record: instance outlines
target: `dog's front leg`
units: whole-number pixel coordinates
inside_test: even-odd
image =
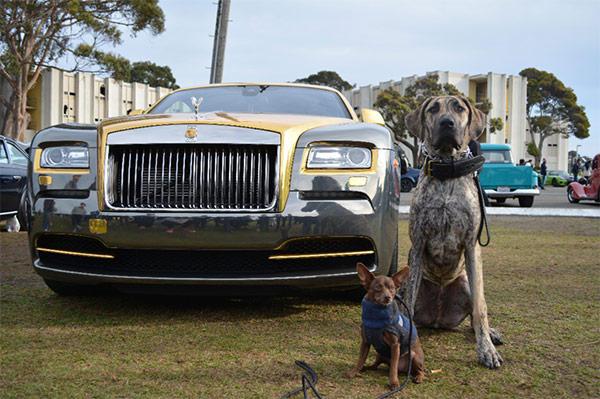
[[[400,355],[400,345],[397,335],[384,331],[382,338],[386,344],[390,346],[391,352],[391,356],[389,366],[390,367],[389,374],[389,379],[390,383],[389,388],[393,390],[399,387],[398,372],[399,363]]]
[[[363,368],[370,350],[370,344],[368,343],[363,329],[361,327],[361,335],[362,339],[359,353],[359,357],[356,366],[351,371],[347,373],[347,378],[352,378],[356,377]]]
[[[408,263],[409,263],[410,271],[407,281],[401,286],[400,293],[401,297],[409,308],[410,312],[414,315],[414,310],[417,297],[421,283],[424,268],[422,252],[424,248],[420,242],[413,242],[413,246],[410,248]]]
[[[498,368],[502,364],[503,360],[490,339],[490,330],[487,315],[487,307],[484,295],[483,277],[481,255],[481,247],[476,243],[466,248],[465,255],[466,267],[473,304],[472,315],[471,319],[476,338],[479,363],[489,368]]]

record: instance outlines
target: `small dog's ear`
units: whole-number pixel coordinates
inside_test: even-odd
[[[357,266],[357,272],[363,286],[368,290],[369,287],[371,282],[374,278],[374,277],[373,273],[369,271],[367,267],[362,263],[358,261]]]
[[[392,279],[396,287],[397,288],[398,288],[407,280],[409,276],[410,268],[407,266],[401,270],[396,273],[392,276]]]
[[[481,111],[473,106],[467,98],[463,96],[458,96],[461,100],[466,106],[469,111],[469,135],[472,140],[476,140],[483,132],[485,128],[486,124],[486,115]]]
[[[433,97],[430,97],[423,102],[420,107],[413,111],[405,117],[405,124],[408,129],[417,137],[421,140],[425,139],[424,138],[424,113],[427,106],[431,101]]]

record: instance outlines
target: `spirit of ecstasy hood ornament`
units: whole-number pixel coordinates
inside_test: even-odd
[[[204,100],[203,97],[202,97],[198,99],[195,97],[191,97],[191,102],[195,110],[195,112],[194,119],[197,120],[201,118],[198,114],[198,110],[200,105],[203,101]]]

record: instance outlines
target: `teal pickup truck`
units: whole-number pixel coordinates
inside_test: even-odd
[[[479,175],[480,182],[482,187],[490,199],[494,199],[498,203],[504,203],[507,198],[517,198],[521,207],[531,207],[534,201],[534,197],[540,194],[538,186],[538,178],[537,173],[533,171],[531,166],[518,166],[513,162],[510,146],[502,144],[481,144],[482,154],[485,158],[485,163],[482,171]]]

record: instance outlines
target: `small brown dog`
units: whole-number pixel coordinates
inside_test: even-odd
[[[408,342],[410,325],[408,320],[400,311],[394,299],[397,291],[409,275],[409,266],[391,276],[376,276],[368,270],[366,266],[359,262],[356,267],[360,279],[367,292],[363,300],[361,333],[362,339],[357,366],[346,375],[350,378],[355,378],[361,371],[374,370],[382,363],[388,364],[390,368],[390,389],[399,388],[398,373],[408,371],[408,350],[411,350],[411,372],[414,383],[420,383],[424,377],[424,356],[416,330],[413,325],[412,342]],[[371,345],[377,350],[377,356],[375,362],[370,366],[364,366]]]

